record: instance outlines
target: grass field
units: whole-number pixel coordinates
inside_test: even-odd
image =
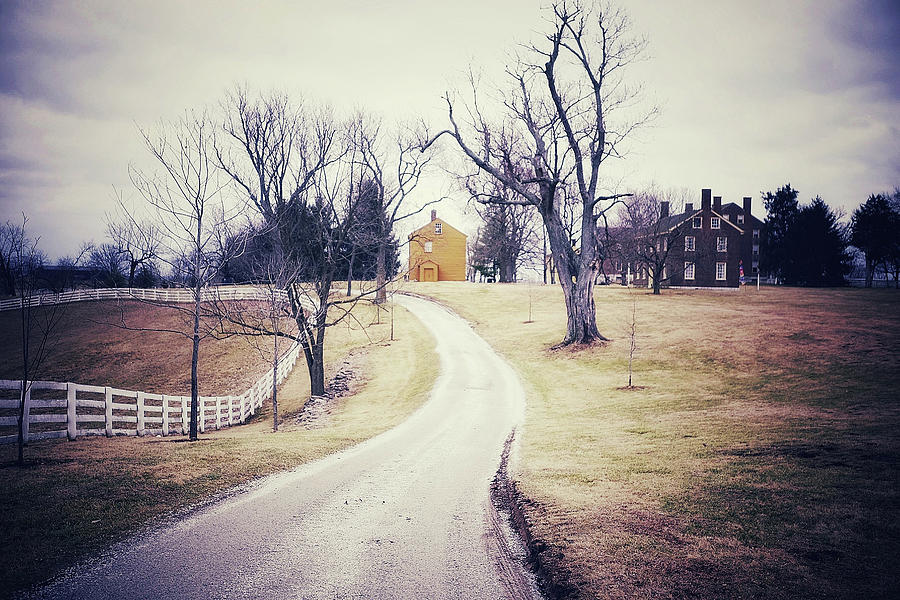
[[[325,357],[332,369],[349,354],[359,376],[353,395],[341,399],[321,427],[307,428],[296,423],[295,417],[310,392],[303,358],[279,390],[280,412],[284,420],[280,433],[271,433],[271,407],[266,407],[250,424],[203,435],[198,443],[186,443],[183,438],[80,438],[74,442],[52,441],[35,443],[26,448],[27,468],[15,467],[15,446],[0,447],[0,598],[46,579],[160,517],[219,494],[235,485],[318,458],[373,436],[401,422],[427,398],[437,371],[432,338],[415,318],[398,306],[395,311],[395,341],[389,341],[390,326],[387,314],[382,310],[381,323],[366,328],[338,326],[329,330]],[[159,390],[184,389],[184,373],[176,367],[187,355],[167,336],[102,329],[88,321],[104,310],[101,303],[72,304],[70,330],[55,358],[58,363],[46,378],[91,383],[109,383],[133,389]],[[201,351],[201,383],[204,394],[244,389],[266,369],[259,363],[258,372],[247,367],[259,359],[243,341],[234,339],[210,344]],[[369,324],[375,315],[372,307],[359,305],[356,312],[360,322]],[[162,323],[171,316],[144,314],[147,322]],[[7,346],[2,348],[3,366],[9,363]],[[1,377],[12,375],[3,369]]]
[[[656,298],[645,291],[601,286],[596,292],[598,327],[611,341],[603,346],[549,350],[565,332],[565,314],[559,286],[449,284],[418,284],[410,290],[436,297],[462,314],[522,374],[528,395],[527,421],[515,475],[542,559],[571,598],[894,598],[900,586],[895,560],[900,554],[900,392],[900,295],[894,290],[749,288],[737,292],[667,291]],[[633,389],[622,389],[626,384],[632,310],[637,333]]]

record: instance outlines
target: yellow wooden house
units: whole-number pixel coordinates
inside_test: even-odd
[[[462,281],[466,279],[466,242],[467,236],[438,218],[435,210],[431,210],[431,222],[409,234],[409,279],[416,281]]]

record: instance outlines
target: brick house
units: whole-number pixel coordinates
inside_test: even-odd
[[[413,281],[466,281],[466,242],[467,236],[437,217],[436,210],[431,210],[431,222],[409,234],[409,279]]]
[[[668,244],[669,248],[663,273],[664,285],[675,287],[739,287],[742,266],[747,278],[758,272],[760,243],[764,224],[750,213],[751,198],[743,198],[743,207],[730,202],[723,207],[720,196],[713,197],[710,189],[702,189],[700,209],[695,209],[693,203],[686,203],[684,213],[670,215],[668,202],[660,202],[659,244]],[[638,286],[652,286],[649,269],[638,262],[626,258],[616,263],[626,265],[627,270],[623,275],[622,282]]]

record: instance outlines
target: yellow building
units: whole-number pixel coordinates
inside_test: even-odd
[[[466,279],[466,235],[436,217],[436,210],[431,210],[431,222],[420,228],[409,235],[409,279],[416,281],[462,281]]]

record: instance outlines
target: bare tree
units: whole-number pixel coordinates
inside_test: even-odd
[[[378,237],[375,241],[377,245],[375,302],[380,304],[386,301],[387,267],[386,262],[394,226],[399,222],[420,212],[440,198],[425,202],[415,209],[409,210],[408,199],[415,189],[431,160],[431,155],[420,151],[420,136],[399,126],[394,134],[384,133],[382,121],[366,115],[358,115],[355,129],[360,159],[368,182],[372,185],[376,203],[376,213],[380,220],[377,226]]]
[[[158,256],[161,245],[159,225],[146,220],[138,222],[134,217],[135,211],[128,211],[120,197],[119,204],[119,216],[107,215],[106,219],[107,227],[107,236],[118,250],[126,264],[127,274],[127,284],[129,288],[134,288],[136,274],[141,267],[149,267]]]
[[[204,289],[215,279],[228,258],[223,252],[239,252],[240,245],[224,249],[218,241],[230,237],[222,232],[230,229],[240,213],[240,207],[228,206],[222,193],[227,181],[220,176],[213,149],[214,127],[205,114],[188,114],[175,122],[161,125],[158,134],[141,131],[146,147],[160,168],[160,172],[146,173],[133,167],[130,171],[132,183],[147,203],[151,218],[145,221],[132,213],[130,220],[134,223],[153,223],[159,236],[162,259],[173,269],[173,276],[189,284],[194,299],[190,308],[167,304],[172,309],[184,312],[190,319],[189,331],[173,331],[190,339],[192,343],[191,380],[190,440],[197,440],[199,387],[198,374],[200,341],[214,334],[213,328],[200,326],[206,310],[203,295]]]
[[[224,334],[237,333],[249,342],[262,358],[271,364],[272,380],[273,431],[277,432],[279,427],[278,370],[285,342],[295,342],[300,335],[296,327],[297,317],[284,289],[296,278],[291,265],[285,260],[280,247],[275,245],[273,252],[266,254],[245,255],[245,259],[252,264],[247,265],[251,272],[252,284],[256,292],[256,298],[252,300],[223,302],[217,301],[216,314],[222,323],[219,331]],[[256,234],[263,236],[272,232],[261,231]]]
[[[31,298],[41,291],[39,272],[45,261],[44,255],[38,248],[38,238],[32,239],[27,236],[27,218],[23,215],[22,225],[18,226],[7,222],[3,228],[8,236],[4,243],[4,251],[9,253],[8,266],[11,270],[16,293],[20,301],[21,365],[21,385],[17,420],[18,464],[24,467],[24,450],[25,442],[24,429],[27,400],[30,396],[31,387],[52,351],[57,345],[59,334],[59,325],[65,313],[66,304],[54,303],[46,305],[36,305]]]
[[[681,212],[686,191],[651,189],[638,193],[619,209],[620,227],[616,237],[623,252],[625,261],[647,269],[654,294],[659,296],[661,285],[674,274],[675,268],[669,265],[670,252],[684,236],[678,227],[680,222],[669,215]]]
[[[232,146],[218,145],[217,154],[219,163],[259,212],[292,275],[285,283],[288,298],[297,326],[296,340],[302,345],[308,368],[312,395],[324,395],[324,345],[326,330],[348,316],[353,305],[361,299],[372,295],[373,289],[348,297],[333,290],[355,220],[360,197],[359,186],[369,176],[359,142],[358,123],[338,122],[327,108],[314,109],[292,103],[284,95],[274,94],[254,100],[245,89],[238,89],[226,99],[224,130]]]
[[[92,277],[94,287],[119,287],[125,283],[126,279],[125,271],[127,267],[118,245],[108,243],[93,247],[89,252],[88,263],[93,273]]]
[[[656,109],[633,115],[637,90],[626,85],[621,76],[623,69],[641,56],[646,43],[629,35],[629,21],[625,14],[605,6],[585,7],[581,2],[553,1],[549,11],[550,30],[542,43],[527,47],[518,62],[507,69],[512,85],[501,93],[504,120],[493,126],[480,106],[477,85],[472,85],[472,100],[465,107],[463,120],[457,119],[455,100],[446,94],[450,127],[423,143],[425,149],[442,135],[449,135],[474,165],[517,193],[514,199],[486,199],[482,201],[535,207],[543,221],[567,309],[567,331],[562,343],[587,343],[605,339],[597,329],[593,287],[600,266],[602,239],[600,221],[615,202],[630,193],[601,193],[601,165],[608,159],[622,156],[622,143],[634,129],[652,116]],[[576,239],[566,231],[563,212],[565,200],[571,200],[578,213],[579,230]]]
[[[16,277],[17,270],[16,261],[23,243],[24,231],[23,227],[7,221],[0,226],[0,295],[7,296],[15,296],[17,292]]]

